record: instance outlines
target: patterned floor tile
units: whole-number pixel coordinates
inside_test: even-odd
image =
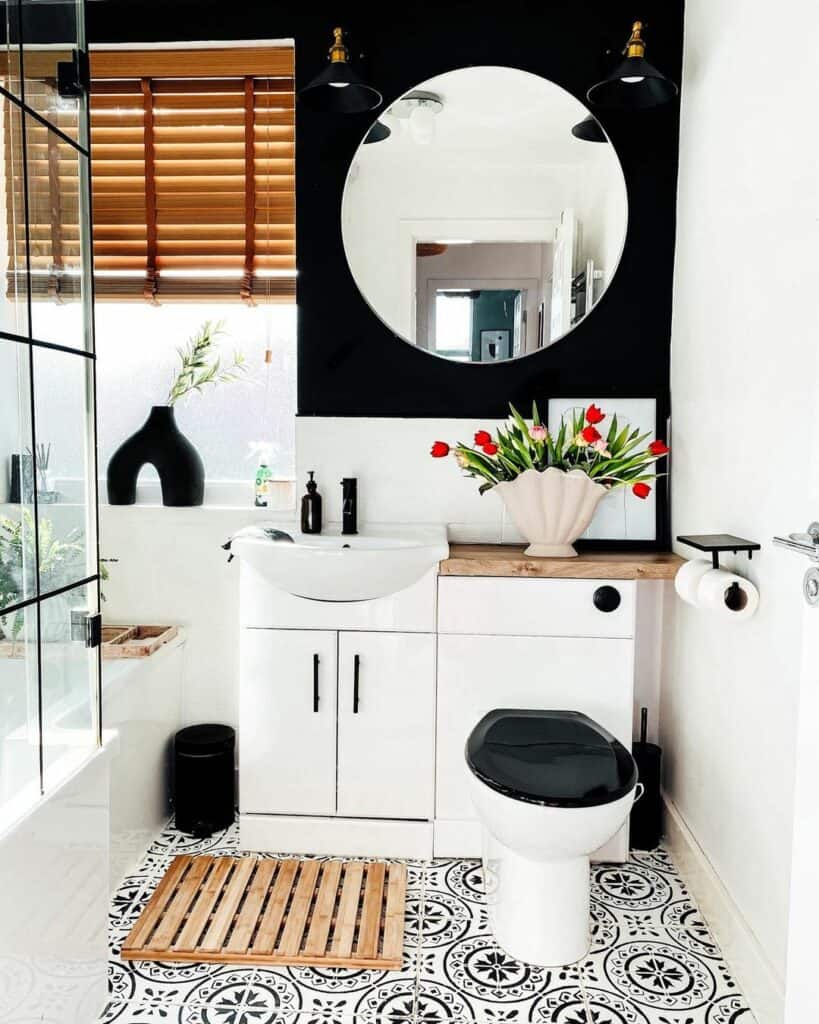
[[[206,838],[200,838],[179,832],[171,826],[167,827],[155,840],[149,848],[148,853],[169,856],[181,854],[208,853],[217,848],[221,848],[237,850],[239,845],[239,823],[234,823],[224,830],[219,831]]]
[[[121,961],[117,952],[174,855],[199,853],[236,855],[240,852],[238,825],[205,839],[182,835],[169,826],[151,845],[135,874],[124,879],[111,900],[110,1003],[101,1021],[108,1024],[328,1024],[754,1024],[707,927],[664,849],[634,852],[629,863],[592,866],[592,940],[589,955],[579,963],[560,968],[543,968],[521,963],[496,946],[490,931],[479,860],[409,861],[404,965],[399,972],[297,967],[241,967],[219,964],[183,964]]]
[[[517,961],[498,946],[491,935],[484,896],[482,867],[478,861],[448,860],[432,862],[425,885],[419,952],[418,1019],[429,1022],[471,1020],[511,1024],[521,1021],[571,1020],[571,1014],[584,1008],[577,967],[542,968]]]
[[[611,941],[594,943],[589,956],[580,965],[581,977],[594,1024],[752,1024],[751,1013],[741,996],[717,945],[664,850],[634,854],[627,865],[595,865],[592,875],[593,916],[611,918]]]
[[[250,1003],[266,1015],[277,1009],[284,996],[293,990],[297,993],[292,1005],[298,1007],[297,1024],[383,1024],[413,1019],[416,990],[415,971],[393,972],[323,968],[292,968],[281,971],[263,968],[251,987]]]
[[[227,997],[221,994],[228,989],[232,999],[239,989],[247,989],[255,978],[255,968],[212,963],[185,963],[142,961],[121,961],[113,958],[109,963],[109,992],[112,998],[144,1006],[154,1007],[163,1005],[204,1004]]]

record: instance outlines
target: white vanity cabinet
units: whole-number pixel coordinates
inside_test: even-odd
[[[632,727],[634,660],[634,583],[630,581],[474,578],[440,578],[439,583],[435,856],[479,856],[480,834],[468,792],[464,747],[471,729],[489,710],[501,708],[573,709],[589,715],[630,748]],[[605,587],[614,588],[620,601],[616,609],[602,612],[595,604],[595,593]],[[624,831],[600,852],[600,859],[624,859],[627,850]]]
[[[431,857],[435,770],[435,643],[434,624],[437,578],[434,572],[395,597],[366,602],[336,604],[303,600],[265,588],[262,601],[253,600],[257,579],[243,573],[243,624],[240,641],[239,772],[242,847],[277,852]]]

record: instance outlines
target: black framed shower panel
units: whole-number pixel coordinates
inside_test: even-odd
[[[26,101],[26,42],[23,9],[26,0],[6,5],[8,41],[16,33],[17,43],[7,42],[7,52],[19,61],[20,96],[0,84],[0,101],[5,100],[20,118],[22,147],[20,157],[25,235],[25,275],[15,266],[17,280],[23,275],[26,283],[26,336],[0,328],[0,340],[27,347],[28,360],[28,393],[31,451],[37,452],[37,426],[34,353],[37,349],[58,351],[85,362],[85,442],[86,464],[85,498],[88,510],[86,521],[92,528],[93,537],[86,537],[87,565],[95,570],[81,578],[49,591],[40,591],[40,505],[35,475],[31,504],[34,527],[35,595],[2,608],[3,616],[32,607],[36,607],[36,664],[40,794],[45,794],[43,651],[41,606],[51,598],[85,587],[93,587],[95,613],[100,610],[99,491],[97,464],[96,357],[94,335],[93,255],[92,250],[89,104],[86,87],[78,101],[78,138],[73,138]],[[78,219],[81,261],[84,349],[38,338],[34,335],[33,292],[31,277],[31,224],[29,198],[30,184],[28,163],[27,120],[29,116],[75,151],[78,157],[80,202]],[[102,745],[102,675],[101,648],[98,644],[95,659],[96,684],[92,707],[92,718],[97,748]],[[72,48],[87,59],[85,32],[85,2],[76,4],[76,39],[72,39]]]

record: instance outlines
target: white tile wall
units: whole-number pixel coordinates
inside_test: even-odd
[[[303,493],[308,470],[314,470],[324,502],[325,521],[338,521],[341,517],[341,476],[353,476],[359,479],[359,522],[446,522],[451,542],[523,543],[523,539],[509,519],[499,497],[491,492],[479,496],[476,481],[462,475],[452,459],[433,459],[428,452],[434,440],[471,442],[475,431],[482,428],[492,431],[505,420],[301,417],[297,421],[297,497]],[[655,491],[645,500],[634,497],[628,489],[620,489],[602,500],[596,519],[583,537],[612,539],[653,540],[655,533]],[[655,403],[653,399],[618,399],[615,404],[590,397],[606,411],[617,412],[620,419],[653,434],[655,426]],[[577,406],[578,399],[550,401],[550,429],[558,427],[561,414]]]
[[[358,477],[359,522],[440,523],[448,524],[450,540],[458,542],[501,542],[503,526],[503,505],[496,494],[478,495],[478,482],[463,475],[452,458],[436,459],[429,455],[434,440],[471,442],[477,429],[494,430],[503,420],[302,417],[297,420],[297,495],[302,495],[308,471],[313,469],[323,498],[325,521],[341,520],[341,477]]]

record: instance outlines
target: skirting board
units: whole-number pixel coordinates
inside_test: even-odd
[[[784,1016],[784,987],[737,906],[689,829],[676,806],[667,794],[663,792],[666,842],[675,864],[703,914],[759,1024],[782,1024]]]
[[[317,817],[284,816],[261,814],[240,814],[240,848],[247,851],[323,855],[338,857],[374,857],[420,859],[432,859],[433,839],[431,822]]]

